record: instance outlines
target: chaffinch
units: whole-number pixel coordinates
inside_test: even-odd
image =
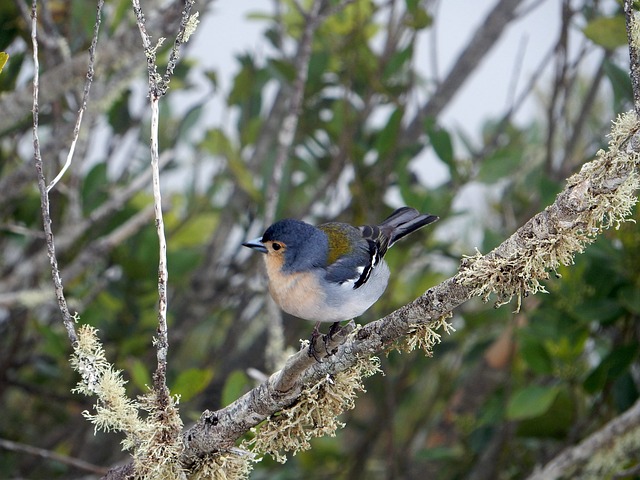
[[[270,294],[278,305],[287,313],[303,319],[317,322],[311,342],[318,336],[319,322],[334,322],[331,333],[339,322],[359,316],[375,303],[386,289],[390,272],[383,258],[388,248],[400,239],[422,227],[436,221],[439,217],[427,214],[421,214],[413,208],[403,207],[396,210],[379,225],[355,227],[345,223],[332,222],[314,226],[298,220],[290,219],[280,220],[269,227],[262,236],[242,244],[264,254]],[[310,348],[310,354],[315,354]]]

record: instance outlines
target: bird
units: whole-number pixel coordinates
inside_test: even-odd
[[[384,259],[386,252],[394,243],[413,232],[438,220],[438,216],[422,213],[411,207],[400,207],[378,225],[353,226],[347,223],[331,222],[315,226],[299,220],[289,218],[277,221],[266,229],[261,237],[243,243],[242,245],[263,254],[268,282],[268,289],[273,299],[284,312],[302,319],[315,322],[308,354],[318,358],[313,346],[322,322],[332,322],[329,337],[338,329],[340,322],[360,316],[380,298],[388,285],[390,270]]]

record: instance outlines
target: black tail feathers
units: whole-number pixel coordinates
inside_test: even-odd
[[[402,207],[397,209],[379,225],[380,230],[389,236],[389,247],[402,238],[411,233],[425,226],[438,220],[438,216],[427,214],[422,214],[413,208],[407,207]]]

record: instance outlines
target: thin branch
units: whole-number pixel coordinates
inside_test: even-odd
[[[403,143],[412,143],[421,137],[424,131],[424,119],[437,117],[454,96],[498,40],[506,28],[511,24],[511,20],[517,16],[516,9],[525,0],[499,0],[495,6],[478,28],[466,48],[455,61],[453,66],[444,79],[440,82],[427,103],[423,105],[408,126],[404,135]]]
[[[577,445],[566,449],[552,460],[546,464],[544,468],[537,471],[530,475],[526,480],[545,480],[561,478],[573,478],[574,472],[582,470],[595,455],[603,449],[613,449],[615,444],[626,434],[639,428],[640,422],[640,400],[628,410],[608,423],[602,428],[585,439]],[[597,478],[601,476],[593,472],[587,478]],[[621,468],[625,465],[620,463]]]
[[[159,404],[167,408],[172,404],[166,382],[167,358],[169,346],[167,324],[167,299],[168,273],[166,251],[166,242],[163,219],[160,180],[158,136],[159,114],[159,99],[167,93],[170,79],[178,59],[180,45],[186,40],[195,27],[194,23],[190,25],[190,12],[194,2],[188,0],[183,8],[179,31],[176,37],[164,78],[157,73],[156,56],[156,49],[165,39],[160,39],[156,47],[152,47],[149,35],[146,30],[144,15],[139,0],[132,0],[132,4],[147,60],[151,114],[151,136],[150,141],[155,220],[159,244],[158,289],[159,300],[157,337],[154,339],[157,353],[157,366],[154,375],[154,388]]]
[[[180,24],[178,33],[176,36],[170,55],[169,59],[163,79],[164,84],[168,87],[172,75],[179,59],[180,48],[182,44],[188,40],[191,33],[187,31],[191,17],[190,13],[192,8],[195,3],[195,0],[186,0],[182,11]]]
[[[64,293],[56,256],[54,240],[51,224],[49,200],[43,168],[38,132],[39,120],[39,107],[38,103],[39,83],[39,71],[37,29],[37,0],[32,1],[32,10],[31,35],[33,50],[34,73],[33,86],[33,134],[34,158],[41,201],[41,211],[43,219],[43,227],[46,239],[47,251],[50,263],[55,292],[58,304],[69,339],[74,347],[77,343],[77,336],[75,330],[74,320],[69,311]]]
[[[155,219],[159,245],[158,288],[159,299],[157,336],[155,340],[157,352],[157,367],[154,377],[154,386],[158,395],[162,390],[168,396],[168,390],[166,384],[166,373],[168,346],[168,339],[166,315],[167,311],[167,296],[168,274],[166,252],[166,241],[164,229],[160,183],[160,176],[158,164],[158,131],[159,111],[158,107],[159,97],[151,96],[151,166],[153,174],[153,188]]]
[[[638,34],[638,21],[635,16],[633,9],[633,2],[630,0],[624,0],[624,10],[626,22],[626,28],[629,46],[630,66],[630,77],[632,86],[634,102],[634,109],[640,117],[640,58],[638,50],[638,45],[639,41]]]
[[[82,460],[64,455],[48,450],[21,443],[0,438],[0,448],[11,451],[20,453],[24,453],[42,458],[44,459],[61,463],[83,470],[100,475],[104,475],[108,472],[107,468],[101,467]]]
[[[99,32],[101,21],[101,15],[104,4],[104,0],[99,0],[97,5],[96,16],[91,44],[89,50],[89,61],[80,109],[79,109],[69,151],[64,166],[47,188],[47,194],[54,187],[63,176],[71,165],[76,146],[78,139],[84,113],[86,109],[94,74],[95,55]]]

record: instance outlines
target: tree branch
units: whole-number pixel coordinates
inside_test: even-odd
[[[86,471],[96,474],[103,475],[107,473],[107,469],[84,461],[79,459],[60,454],[52,451],[0,438],[0,448],[11,451],[24,453],[42,458],[43,459],[58,462]]]
[[[581,472],[581,478],[604,478],[608,472],[599,471],[598,457],[602,458],[603,450],[609,451],[615,458],[615,450],[619,449],[621,445],[626,443],[629,448],[637,448],[637,433],[640,428],[640,401],[637,401],[632,407],[621,415],[613,419],[602,428],[585,439],[577,445],[566,449],[543,467],[529,476],[526,480],[551,480],[559,478],[575,478],[576,473]],[[610,469],[612,464],[616,464],[619,460],[612,458],[607,458],[607,465]],[[628,458],[625,454],[619,462],[621,472],[624,467],[624,461]],[[633,435],[633,439],[628,438]],[[622,448],[623,452],[627,452]]]
[[[513,296],[519,297],[544,290],[539,281],[549,278],[548,272],[563,264],[572,264],[574,253],[581,253],[602,229],[619,225],[636,202],[635,193],[639,185],[638,168],[640,145],[639,127],[633,116],[625,115],[614,124],[609,151],[600,153],[597,159],[583,166],[581,172],[568,179],[566,188],[558,195],[555,202],[530,220],[489,254],[466,259],[458,274],[427,291],[414,301],[381,319],[357,329],[323,363],[309,362],[305,349],[290,358],[283,370],[275,373],[265,382],[228,406],[215,412],[205,411],[198,422],[184,433],[186,463],[197,457],[232,447],[239,437],[264,420],[294,404],[299,407],[299,396],[304,389],[354,366],[360,359],[396,347],[403,338],[425,333],[458,306],[477,295],[485,299],[495,292],[499,304],[507,303]],[[416,343],[425,343],[419,338]]]
[[[44,173],[38,133],[39,119],[39,106],[38,102],[39,86],[39,72],[37,29],[37,0],[33,0],[32,9],[31,37],[33,49],[34,75],[33,84],[33,132],[34,162],[36,167],[38,188],[40,193],[41,207],[43,222],[43,227],[46,239],[47,249],[57,302],[63,318],[63,322],[72,346],[77,345],[77,336],[75,330],[74,320],[69,311],[64,293],[56,256],[54,238],[49,210],[49,198]]]
[[[486,18],[480,25],[465,49],[454,62],[452,68],[430,97],[429,101],[423,105],[408,126],[405,135],[404,142],[413,143],[421,136],[424,130],[424,119],[437,117],[458,91],[469,76],[476,68],[498,40],[505,29],[510,25],[510,21],[515,17],[517,8],[524,0],[500,0]]]
[[[86,109],[94,74],[95,54],[98,38],[101,20],[101,16],[104,0],[99,0],[97,5],[96,16],[93,35],[89,51],[89,61],[80,109],[79,109],[68,154],[64,166],[47,188],[47,192],[50,192],[53,187],[57,184],[71,165],[76,145],[78,140],[83,117],[84,113]]]
[[[640,39],[638,21],[633,11],[633,2],[630,0],[624,0],[624,9],[626,24],[626,28],[629,46],[630,66],[630,77],[632,86],[634,102],[635,113],[640,116],[640,66],[639,45]]]

